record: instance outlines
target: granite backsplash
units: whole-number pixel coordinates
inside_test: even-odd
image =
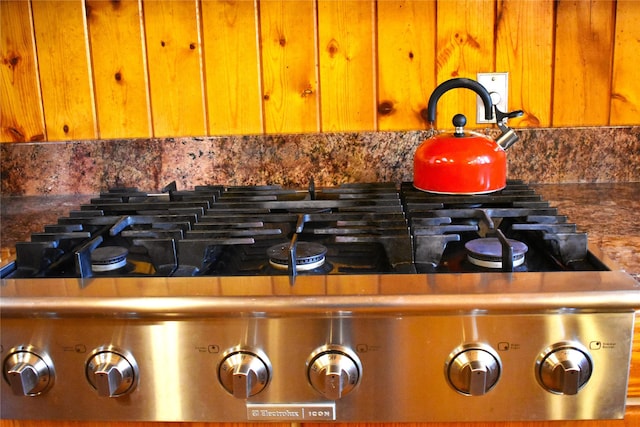
[[[291,187],[306,186],[312,176],[317,185],[334,185],[345,182],[412,181],[413,154],[422,141],[430,134],[426,131],[371,132],[169,138],[98,140],[40,143],[0,143],[1,195],[31,195],[93,194],[114,186],[136,187],[146,190],[158,190],[174,180],[181,190],[204,184],[250,185],[275,184]],[[640,182],[640,126],[624,127],[522,129],[516,130],[521,140],[508,151],[508,177],[534,183],[621,182]]]

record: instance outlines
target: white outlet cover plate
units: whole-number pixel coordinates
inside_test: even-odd
[[[481,85],[485,87],[490,94],[494,105],[497,105],[498,109],[503,112],[508,112],[508,72],[498,72],[494,73],[477,73],[477,80]],[[495,115],[494,114],[492,120],[486,120],[484,104],[479,96],[477,98],[477,114],[476,121],[478,124],[487,123],[496,123]]]

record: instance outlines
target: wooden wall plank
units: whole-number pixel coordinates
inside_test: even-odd
[[[496,64],[496,71],[501,72],[509,71],[509,110],[522,109],[525,113],[522,118],[510,120],[510,126],[519,127],[548,127],[551,123],[551,107],[550,103],[552,88],[553,62],[554,0],[526,1],[513,1],[499,0],[497,5]]]
[[[264,125],[265,133],[280,133],[319,132],[319,120],[317,68],[317,59],[315,4],[313,0],[290,1],[286,0],[260,1],[261,50],[263,85]]]
[[[0,142],[11,142],[42,141],[46,139],[42,109],[42,102],[36,68],[35,43],[33,36],[32,14],[29,2],[0,0],[0,27],[2,35],[0,39],[0,82]]]
[[[346,1],[318,0],[318,11],[319,56],[322,122],[322,132],[341,131],[376,130],[376,91],[374,37],[374,3],[370,1]]]
[[[401,0],[397,1],[382,1],[377,3],[377,22],[378,80],[378,130],[395,130],[424,129],[427,125],[420,112],[426,107],[428,99],[436,84],[435,71],[436,3],[412,0]]]
[[[203,38],[206,83],[207,109],[211,134],[258,134],[263,132],[261,90],[261,79],[259,71],[259,61],[257,6],[256,0],[231,2],[219,0],[202,0]]]
[[[148,98],[146,68],[143,51],[141,21],[141,3],[136,0],[125,0],[117,2],[106,2],[102,0],[90,0],[86,1],[88,27],[90,36],[99,134],[101,138],[148,137],[152,135],[150,112]]]
[[[438,83],[456,76],[475,78],[477,72],[510,71],[510,107],[525,109],[525,118],[510,122],[516,127],[640,125],[640,86],[636,84],[633,69],[638,61],[639,2],[631,0],[552,1],[460,0],[429,2],[418,0],[373,0],[346,2],[315,0],[226,1],[220,0],[126,0],[119,2],[88,1],[88,29],[84,0],[55,0],[21,1],[1,0],[3,34],[0,97],[0,142],[132,137],[421,129],[427,125],[419,117],[420,108]],[[444,95],[438,107],[438,128],[450,128],[453,113],[467,114],[470,127],[475,125],[475,97],[470,91],[462,90]],[[133,4],[143,5],[142,29]],[[33,4],[33,27],[30,31],[28,6]],[[19,49],[21,59],[16,63],[9,51]],[[198,15],[200,5],[203,9],[202,22]]]
[[[610,120],[609,125],[640,125],[640,84],[637,77],[638,69],[640,62],[640,2],[633,0],[619,0],[617,4],[614,61],[613,66]]]
[[[146,36],[146,46],[148,58],[150,97],[153,122],[154,136],[159,137],[170,136],[207,135],[206,114],[204,106],[203,79],[201,63],[201,50],[198,23],[198,0],[184,1],[161,0],[144,2],[144,21]]]
[[[488,72],[495,71],[494,35],[495,5],[492,0],[460,0],[455,2],[449,1],[437,2],[437,80],[438,84],[455,77],[465,77],[476,79],[477,72]],[[466,114],[468,126],[473,127],[475,123],[476,111],[476,93],[466,89],[459,89],[445,93],[441,98],[437,108],[437,129],[449,129],[453,127],[451,120],[456,113]]]
[[[94,139],[98,137],[96,123],[86,30],[84,1],[80,0],[67,1],[61,0],[32,1],[33,16],[37,47],[41,86],[45,116],[47,137],[49,141],[60,140]]]
[[[415,423],[386,423],[382,424],[366,423],[333,423],[331,427],[369,427],[377,425],[387,427],[637,427],[640,423],[640,406],[628,406],[623,420],[575,420],[553,421],[510,421],[488,422],[437,422]],[[302,423],[300,427],[324,427],[323,423],[312,423]]]
[[[580,125],[607,125],[609,120],[611,80],[615,10],[615,3],[607,0],[596,0],[574,1],[562,0],[557,5],[555,49],[554,80],[552,124],[557,127]]]
[[[155,422],[133,421],[120,422],[116,421],[107,422],[103,421],[63,421],[41,420],[10,420],[0,419],[0,427],[264,427],[265,423],[248,422],[242,423],[216,422]],[[292,423],[269,423],[269,427],[292,427]],[[602,427],[610,427],[608,426],[599,426]]]
[[[640,310],[636,310],[634,328],[634,335],[632,345],[632,351],[630,365],[629,380],[627,396],[631,397],[640,398]],[[640,406],[638,408],[640,412]]]

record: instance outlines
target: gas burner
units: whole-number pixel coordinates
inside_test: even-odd
[[[324,246],[316,243],[300,241],[296,243],[295,258],[296,272],[307,271],[315,269],[321,266],[325,263],[325,256],[328,249]],[[289,262],[290,242],[285,242],[271,247],[267,250],[270,265],[279,270],[287,270]]]
[[[91,268],[93,272],[109,272],[114,271],[126,266],[128,251],[126,248],[118,246],[107,246],[96,248],[91,254]]]
[[[474,239],[464,244],[467,251],[467,258],[473,264],[480,267],[495,269],[502,269],[503,265],[502,260],[503,248],[500,240],[496,237]],[[513,247],[513,268],[523,264],[525,260],[525,255],[528,250],[528,246],[523,242],[511,239],[506,239],[512,249]]]
[[[169,194],[149,193],[130,188],[112,189],[46,227],[43,233],[32,233],[31,241],[16,243],[16,261],[0,269],[0,277],[89,277],[93,275],[212,276],[289,274],[292,285],[298,271],[310,274],[436,273],[485,271],[489,269],[520,272],[577,270],[582,271],[602,270],[603,266],[588,255],[587,236],[525,184],[511,181],[505,190],[485,195],[434,195],[417,190],[407,181],[398,189],[395,183],[351,184],[306,191],[270,186],[246,187],[204,186],[178,192],[175,183],[166,187]],[[481,237],[499,237],[503,247],[492,252],[489,261],[483,253],[468,258],[465,242]],[[527,245],[526,260],[510,246],[502,230]],[[107,257],[99,254],[109,250]]]

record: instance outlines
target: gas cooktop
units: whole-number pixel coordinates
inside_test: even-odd
[[[329,188],[286,189],[276,186],[241,187],[205,186],[182,192],[173,184],[155,194],[124,187],[110,190],[16,246],[16,260],[1,270],[0,293],[1,414],[2,418],[111,421],[158,421],[401,422],[603,419],[624,417],[635,311],[640,304],[637,282],[587,245],[587,236],[522,182],[510,181],[505,189],[495,193],[469,196],[426,194],[407,184],[352,184]]]
[[[16,244],[17,261],[5,267],[1,273],[4,278],[45,277],[154,276],[212,276],[289,275],[293,284],[297,275],[413,273],[592,271],[607,270],[606,266],[589,252],[586,235],[522,182],[510,181],[505,189],[495,193],[478,195],[437,195],[416,190],[410,183],[347,184],[337,187],[316,189],[312,182],[305,190],[285,189],[279,186],[226,187],[222,186],[202,186],[190,191],[179,191],[173,183],[158,193],[143,192],[133,188],[113,188],[31,237],[31,241]]]

